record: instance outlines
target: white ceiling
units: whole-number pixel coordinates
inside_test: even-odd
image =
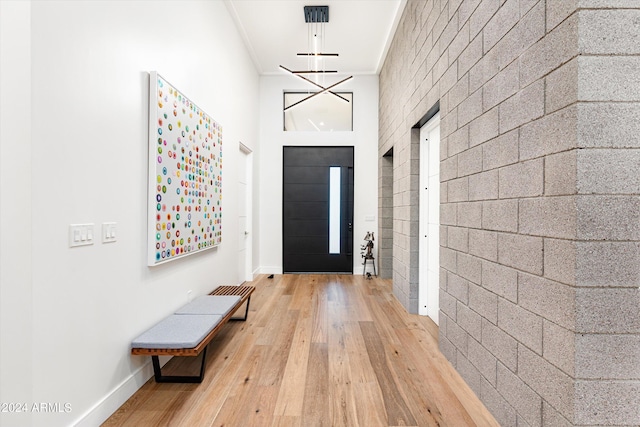
[[[321,6],[329,6],[329,21],[325,26],[325,53],[338,53],[339,57],[326,59],[325,68],[337,70],[341,74],[376,74],[380,71],[390,43],[407,0],[330,0],[326,1],[308,0],[224,0],[251,54],[253,60],[260,74],[278,74],[284,72],[278,68],[280,64],[292,70],[307,69],[307,58],[295,56],[299,52],[306,52],[308,48],[308,25],[304,17],[304,6],[312,5]]]

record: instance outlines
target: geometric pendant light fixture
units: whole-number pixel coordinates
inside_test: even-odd
[[[307,100],[324,93],[329,93],[339,98],[344,101],[349,102],[349,100],[330,90],[338,85],[354,77],[350,76],[331,85],[326,87],[304,76],[306,74],[323,75],[337,73],[337,70],[325,70],[325,58],[338,57],[338,53],[324,53],[325,25],[329,20],[329,6],[304,6],[304,14],[308,29],[308,48],[307,52],[296,53],[297,55],[307,57],[307,70],[291,70],[281,65],[280,68],[287,72],[312,84],[321,90],[283,109],[286,110],[291,108]]]

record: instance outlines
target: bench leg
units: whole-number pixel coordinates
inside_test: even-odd
[[[246,303],[246,307],[245,314],[243,318],[231,318],[228,320],[239,321],[246,321],[248,316],[249,307],[251,296],[249,296]]]
[[[158,356],[154,355],[152,356],[152,360],[154,372],[155,380],[158,383],[201,383],[204,377],[206,359],[206,355],[207,347],[205,347],[202,353],[202,358],[200,371],[199,375],[189,376],[168,376],[162,375]]]

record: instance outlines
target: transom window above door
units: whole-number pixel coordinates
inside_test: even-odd
[[[316,96],[311,96],[318,92],[284,92],[284,131],[301,131],[324,132],[353,131],[353,93],[349,92],[321,93]]]

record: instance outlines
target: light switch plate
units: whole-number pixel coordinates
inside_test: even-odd
[[[70,224],[69,229],[69,246],[73,247],[91,245],[94,243],[94,223],[89,223],[87,224]]]
[[[102,224],[102,243],[109,243],[117,241],[117,230],[115,222],[108,222]]]

